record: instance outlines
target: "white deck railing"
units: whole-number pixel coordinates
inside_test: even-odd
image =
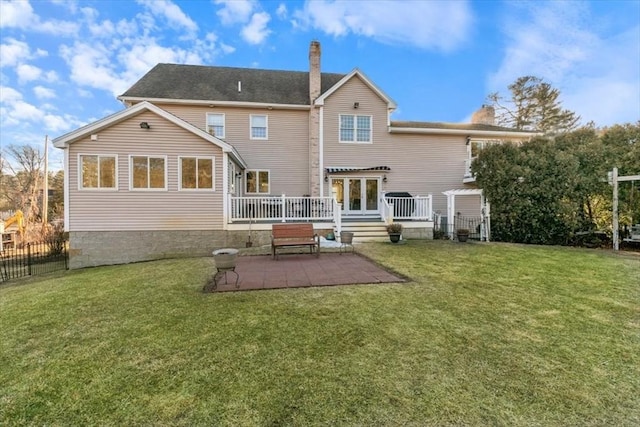
[[[279,196],[245,196],[239,197],[230,195],[228,202],[228,214],[229,222],[261,222],[324,221],[333,221],[340,233],[342,220],[342,206],[333,197],[290,197],[285,195]],[[381,197],[380,214],[384,223],[389,223],[395,220],[432,220],[432,195],[427,196],[405,197]]]
[[[383,206],[393,207],[393,215],[384,215],[387,217],[391,216],[395,220],[426,220],[430,221],[433,219],[432,214],[432,195],[426,196],[404,197],[385,197],[384,200]]]
[[[291,221],[330,221],[334,220],[334,200],[330,197],[290,197],[284,195],[277,197],[270,196],[244,197],[229,196],[229,210],[228,217],[230,222],[239,221],[265,221],[269,222],[278,221],[284,222]]]

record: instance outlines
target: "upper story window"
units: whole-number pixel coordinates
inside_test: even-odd
[[[131,189],[139,189],[166,190],[166,156],[130,156],[130,175]]]
[[[117,163],[117,159],[115,155],[79,155],[80,171],[79,189],[117,189],[117,181],[116,177]]]
[[[225,138],[225,115],[218,113],[207,113],[207,132],[214,136],[218,138]]]
[[[268,119],[267,115],[250,115],[250,135],[251,139],[264,140],[268,140]]]
[[[340,142],[363,143],[371,143],[372,141],[371,137],[372,121],[371,116],[351,115],[340,115],[340,119],[339,138]]]
[[[187,189],[192,190],[199,189],[214,190],[214,157],[180,157],[180,189]]]
[[[469,142],[469,146],[468,153],[470,159],[475,159],[479,154],[482,150],[490,145],[496,144],[501,142],[498,140],[483,140],[471,139]]]
[[[245,173],[246,181],[246,193],[254,193],[269,194],[270,192],[269,171],[263,170],[250,170]]]

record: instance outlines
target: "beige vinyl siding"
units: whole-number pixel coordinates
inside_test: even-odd
[[[89,137],[71,144],[69,148],[69,166],[70,206],[69,231],[165,230],[214,230],[223,228],[223,154],[220,148],[150,112],[146,112],[98,132],[98,141],[91,141]],[[117,154],[117,169],[118,190],[78,190],[78,154]],[[167,190],[153,191],[129,190],[130,155],[157,156],[167,156]],[[215,156],[214,175],[215,191],[178,191],[178,160],[179,156]],[[141,129],[138,124],[143,121],[149,122],[150,130]]]
[[[464,171],[464,162],[467,157],[466,137],[446,135],[392,134],[388,132],[388,119],[387,104],[358,78],[354,77],[326,100],[324,110],[324,167],[362,167],[387,166],[391,168],[390,172],[364,173],[356,175],[363,176],[387,176],[387,183],[382,183],[382,192],[407,191],[414,195],[433,195],[433,209],[444,214],[447,208],[446,198],[441,192],[452,189],[469,188],[462,183]],[[339,114],[372,115],[372,144],[339,143]],[[330,195],[331,189],[325,186],[325,193]],[[353,109],[354,102],[359,102],[359,108]]]
[[[158,104],[159,107],[202,129],[206,129],[206,113],[225,114],[225,142],[233,145],[248,165],[249,170],[270,170],[270,194],[276,195],[284,194],[298,196],[309,193],[309,111],[222,107],[190,106],[166,104]],[[268,140],[250,140],[250,115],[268,115]]]

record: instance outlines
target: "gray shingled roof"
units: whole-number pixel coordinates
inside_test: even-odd
[[[131,97],[149,99],[172,99],[249,102],[280,104],[309,105],[309,72],[270,70],[243,68],[185,65],[175,64],[158,64],[123,94],[123,98]],[[321,93],[325,92],[346,75],[343,74],[321,73]],[[238,81],[241,81],[241,92],[238,91]]]
[[[423,122],[412,121],[391,121],[391,127],[400,128],[412,128],[435,129],[442,129],[480,131],[514,132],[515,133],[520,132],[527,133],[531,133],[531,131],[521,131],[513,128],[484,124],[462,123]]]

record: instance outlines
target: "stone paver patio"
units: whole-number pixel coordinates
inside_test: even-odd
[[[244,290],[273,289],[284,288],[357,284],[396,283],[407,282],[401,276],[389,272],[367,259],[357,254],[323,253],[318,257],[307,254],[281,254],[276,261],[270,256],[241,256],[237,258],[236,271],[239,276],[238,289],[235,285],[235,275],[227,272],[228,284],[223,277],[218,283],[217,292]]]

